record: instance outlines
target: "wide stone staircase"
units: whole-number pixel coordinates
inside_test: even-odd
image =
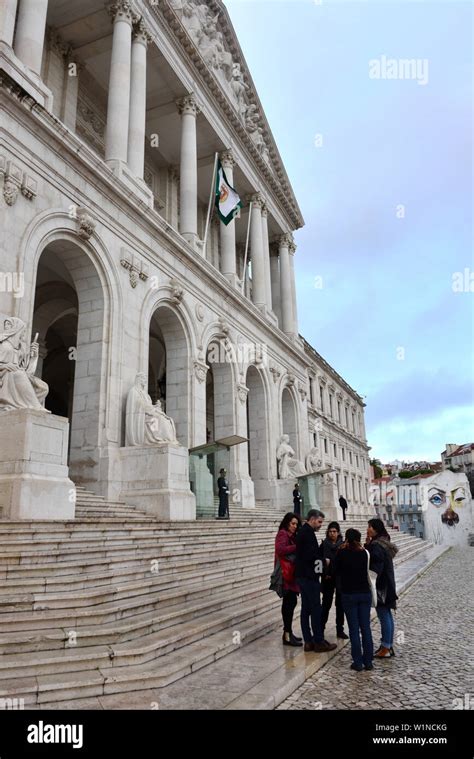
[[[210,663],[280,626],[280,602],[276,595],[267,590],[273,563],[274,538],[281,515],[271,513],[263,507],[236,510],[230,521],[205,520],[166,524],[123,504],[109,502],[79,487],[75,521],[0,521],[0,697],[23,698],[28,705],[57,703],[82,698],[164,686]],[[399,546],[398,563],[426,549],[430,544],[413,537],[394,533],[392,537]],[[346,521],[344,527],[357,526],[365,536],[366,520]]]

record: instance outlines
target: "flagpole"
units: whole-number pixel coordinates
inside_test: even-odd
[[[244,261],[243,273],[242,290],[243,295],[245,291],[246,270],[247,264],[248,249],[250,232],[250,226],[252,211],[253,202],[251,201],[249,205],[249,216],[247,233],[245,250]]]
[[[211,187],[207,216],[206,221],[205,232],[203,242],[203,255],[205,256],[210,219],[211,215],[211,211],[213,203],[213,198],[215,194],[215,189],[216,175],[218,156],[218,151],[215,154],[213,169]]]

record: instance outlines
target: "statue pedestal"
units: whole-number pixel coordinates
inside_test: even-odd
[[[75,518],[75,486],[68,476],[67,456],[69,423],[67,419],[41,411],[26,409],[16,409],[0,413],[0,513],[3,518],[14,520],[29,519],[33,520],[50,519],[66,520]]]
[[[293,491],[296,480],[292,479],[277,479],[275,480],[271,480],[268,484],[271,508],[278,512],[293,512]]]
[[[124,447],[120,448],[121,468],[121,487],[120,500],[145,511],[163,521],[194,520],[196,516],[196,499],[190,489],[189,474],[189,455],[187,449],[176,444],[164,444],[155,446],[140,446]]]

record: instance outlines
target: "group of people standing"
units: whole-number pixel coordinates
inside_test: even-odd
[[[382,520],[375,518],[368,521],[366,541],[362,546],[361,532],[352,528],[347,530],[343,539],[339,524],[333,521],[328,526],[325,539],[319,545],[316,534],[322,527],[324,515],[320,510],[310,509],[302,526],[299,515],[291,512],[286,514],[281,523],[275,541],[275,564],[280,564],[283,583],[282,591],[283,645],[304,647],[305,652],[329,652],[338,646],[329,642],[324,637],[330,609],[335,598],[337,639],[348,639],[344,629],[344,616],[348,624],[352,658],[351,669],[358,671],[373,669],[372,659],[389,659],[395,655],[393,647],[394,631],[393,611],[397,600],[393,563],[397,548],[391,541]],[[381,628],[380,648],[374,653],[370,620],[371,606],[375,605]],[[293,620],[299,594],[301,597],[301,627],[303,639],[293,633]],[[371,589],[370,569],[376,577],[375,590]]]

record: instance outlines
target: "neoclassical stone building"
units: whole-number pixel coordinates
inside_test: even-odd
[[[0,53],[2,113],[0,164],[3,186],[0,198],[3,234],[0,271],[0,314],[24,321],[29,342],[38,333],[39,357],[35,372],[50,388],[45,404],[51,418],[69,419],[66,448],[51,465],[67,466],[70,480],[108,498],[148,507],[150,494],[160,493],[159,516],[172,519],[193,518],[196,504],[188,480],[200,477],[189,463],[189,450],[235,436],[249,440],[216,454],[215,466],[225,462],[235,509],[261,502],[275,507],[287,503],[294,478],[280,478],[277,451],[283,434],[304,468],[334,470],[321,476],[321,505],[333,506],[339,493],[345,494],[356,513],[368,513],[368,449],[365,434],[363,400],[299,334],[294,273],[295,244],[292,235],[304,222],[224,4],[219,0],[120,0],[2,0],[0,23]],[[177,444],[134,450],[126,444],[126,402],[139,372],[147,375],[148,394],[174,422]],[[216,153],[244,204],[239,217],[226,226],[213,213],[205,241],[206,223]],[[0,470],[0,494],[5,486],[19,470],[4,453]],[[1,445],[8,448],[8,410],[1,415]],[[4,514],[15,512],[5,495]]]

